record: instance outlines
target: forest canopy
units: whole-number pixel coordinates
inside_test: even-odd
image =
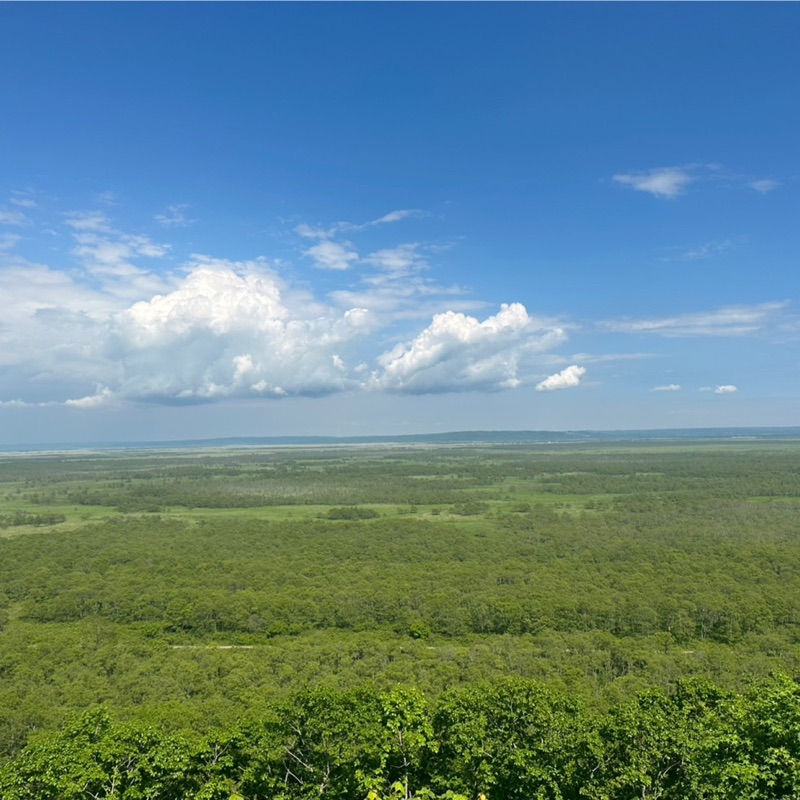
[[[800,442],[753,442],[292,448],[9,455],[0,457],[0,740],[2,797],[445,797],[712,797],[783,797],[797,791],[798,663],[800,656]]]

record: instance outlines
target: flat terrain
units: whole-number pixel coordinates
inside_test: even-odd
[[[215,449],[137,452],[123,451],[0,455],[0,754],[13,755],[30,737],[58,728],[73,713],[104,704],[119,719],[149,721],[196,733],[232,724],[305,687],[407,686],[435,698],[448,689],[514,676],[536,679],[601,711],[652,686],[670,690],[681,677],[703,677],[734,690],[775,671],[796,673],[800,662],[800,441],[559,444]]]

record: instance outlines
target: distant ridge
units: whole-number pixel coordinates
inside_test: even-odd
[[[730,428],[704,428],[594,431],[590,430],[568,431],[460,431],[441,433],[367,436],[299,436],[233,437],[163,441],[121,442],[43,443],[11,445],[0,444],[0,452],[29,452],[95,450],[138,450],[242,447],[405,444],[523,444],[655,441],[800,439],[800,427],[734,427]]]

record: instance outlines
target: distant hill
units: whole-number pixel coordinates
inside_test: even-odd
[[[463,431],[398,435],[362,436],[300,436],[234,437],[167,441],[44,443],[12,445],[0,445],[0,452],[25,452],[132,449],[136,450],[241,447],[262,447],[391,444],[428,444],[433,445],[466,444],[524,444],[567,443],[720,440],[753,440],[800,439],[800,427],[749,427],[745,428],[705,428],[595,431],[590,430],[568,431]]]

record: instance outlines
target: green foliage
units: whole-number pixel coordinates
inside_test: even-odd
[[[358,506],[344,506],[331,508],[328,512],[327,519],[334,520],[349,520],[374,519],[379,516],[378,512],[371,508],[366,508]]]
[[[38,527],[56,525],[66,521],[66,517],[64,514],[52,513],[34,513],[23,510],[17,510],[13,513],[9,514],[0,514],[0,528],[5,528],[21,526],[33,526]]]
[[[537,683],[518,679],[448,691],[433,706],[414,690],[396,689],[382,693],[366,686],[344,693],[321,688],[305,691],[266,709],[259,717],[193,740],[146,723],[115,722],[104,709],[85,713],[56,733],[36,739],[0,769],[0,796],[7,800],[77,800],[89,797],[128,800],[228,799],[337,800],[456,800],[488,798],[574,800],[620,800],[638,797],[672,800],[776,800],[800,795],[800,684],[780,675],[736,694],[705,682],[680,682],[672,694],[650,689],[600,715]]]
[[[800,478],[796,443],[712,445],[402,448],[81,455],[0,458],[0,755],[12,757],[46,740],[70,715],[104,703],[111,712],[107,735],[127,742],[118,724],[177,745],[201,774],[190,796],[227,797],[245,786],[244,760],[264,766],[246,780],[275,780],[252,791],[295,794],[326,782],[327,790],[383,798],[486,792],[488,797],[568,797],[579,789],[587,797],[677,796],[702,797],[792,796],[797,742],[795,685],[775,683],[756,697],[747,683],[776,671],[800,674]],[[309,767],[287,784],[289,744]],[[242,743],[257,728],[265,746],[250,756]],[[74,761],[106,764],[95,751],[81,745]],[[713,679],[716,695],[683,680]],[[115,778],[117,788],[140,774],[132,767]],[[521,720],[542,732],[534,749]],[[365,739],[341,722],[358,719]],[[392,691],[399,692],[395,712],[385,706]],[[568,760],[555,759],[559,736]],[[299,724],[305,738],[286,743]],[[475,731],[483,749],[466,745]]]

